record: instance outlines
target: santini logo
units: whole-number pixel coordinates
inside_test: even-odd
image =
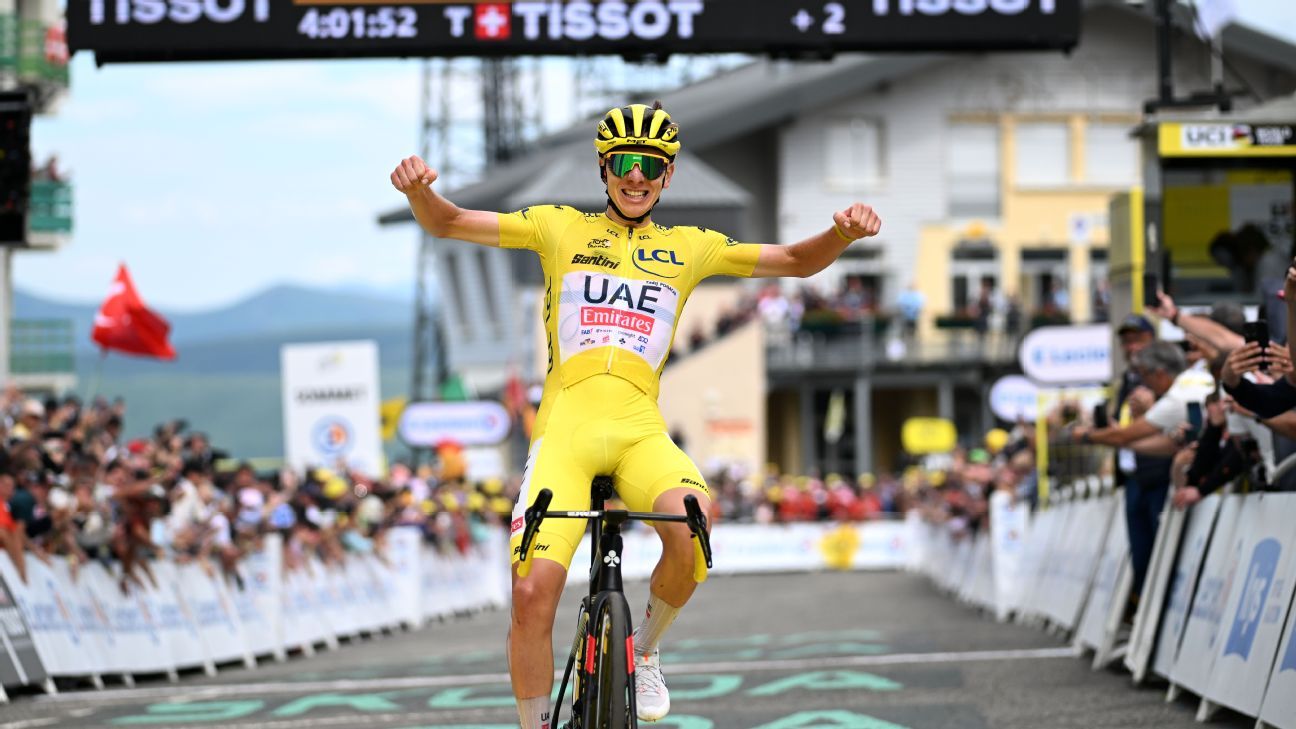
[[[620,263],[601,254],[589,255],[575,254],[572,259],[572,264],[591,265],[607,268],[616,268]]]

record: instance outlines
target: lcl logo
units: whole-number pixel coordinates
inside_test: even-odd
[[[655,261],[659,263],[666,263],[674,265],[684,265],[676,259],[675,251],[658,249],[651,251],[640,249],[637,253],[638,261],[645,262]]]
[[[651,275],[661,278],[677,278],[680,274],[676,267],[683,267],[683,262],[678,259],[674,250],[668,249],[661,249],[647,250],[640,248],[632,258],[632,262],[636,268]],[[673,267],[669,269],[661,268],[662,264]]]

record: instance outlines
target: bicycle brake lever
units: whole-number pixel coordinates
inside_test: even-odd
[[[549,489],[542,489],[531,506],[524,511],[524,530],[519,550],[518,576],[524,578],[529,574],[533,561],[528,560],[532,543],[551,502],[553,494]]]
[[[709,570],[713,565],[711,548],[707,531],[707,517],[701,510],[700,505],[695,496],[689,495],[684,498],[687,522],[690,529],[696,541],[705,565]]]

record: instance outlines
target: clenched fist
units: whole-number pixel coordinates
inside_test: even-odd
[[[834,224],[843,236],[855,240],[876,235],[880,232],[881,221],[875,211],[869,206],[860,203],[856,203],[844,210],[833,213]]]
[[[391,174],[391,182],[396,189],[405,194],[409,195],[422,189],[434,182],[439,174],[428,166],[419,156],[412,156],[403,160]]]

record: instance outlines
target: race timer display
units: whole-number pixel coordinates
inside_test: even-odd
[[[474,56],[588,54],[666,55],[676,53],[733,52],[815,55],[854,50],[1069,49],[1078,41],[1080,0],[520,0],[513,2],[465,2],[450,0],[315,2],[308,0],[67,0],[68,37],[71,49],[94,51],[99,62],[369,56]]]

